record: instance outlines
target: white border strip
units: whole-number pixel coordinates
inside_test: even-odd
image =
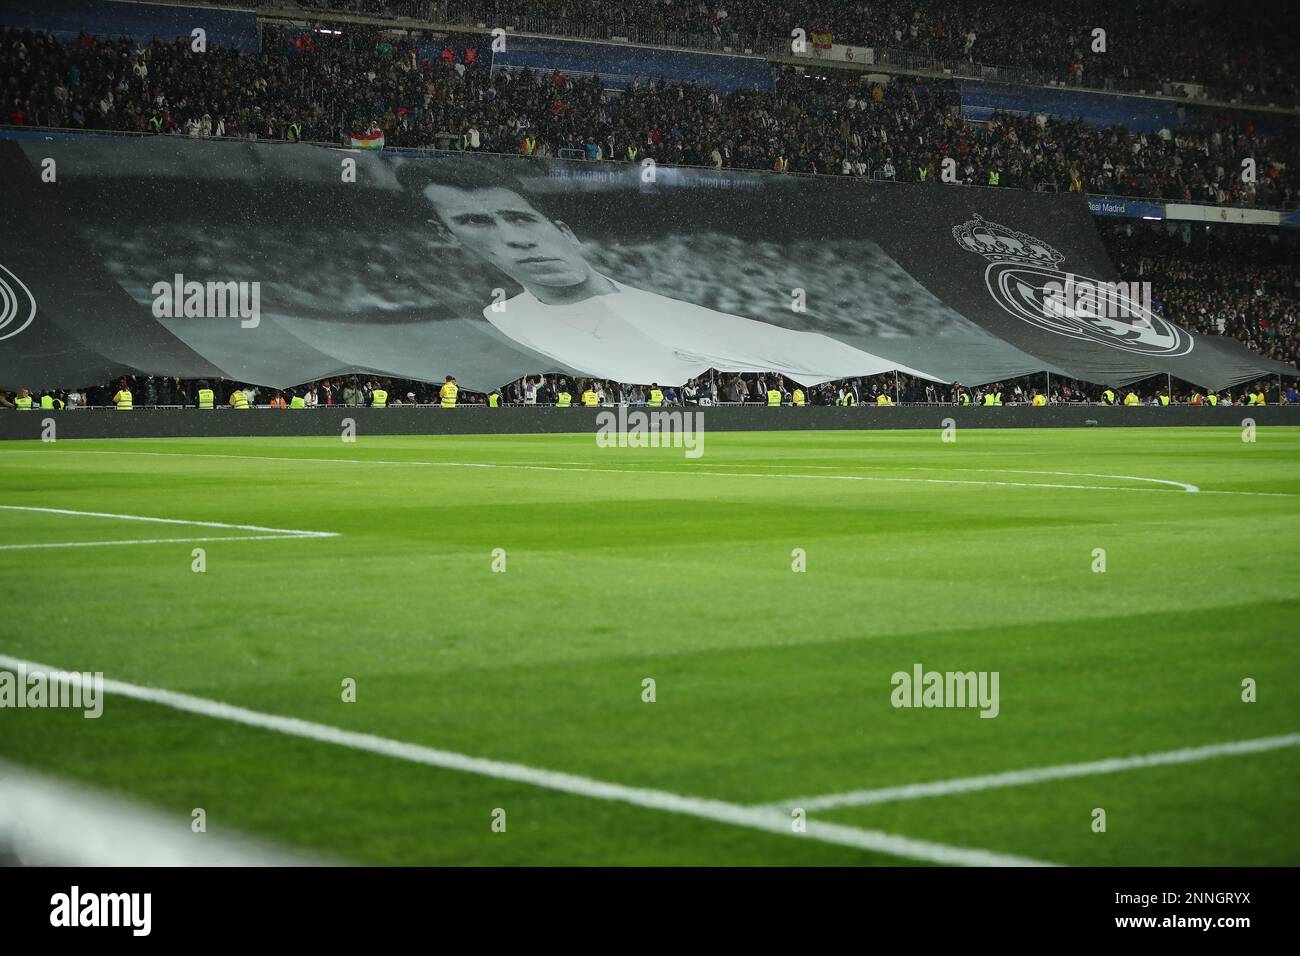
[[[215,827],[204,833],[192,833],[188,812],[173,815],[75,784],[66,783],[0,760],[0,849],[13,853],[23,865],[86,866],[291,866],[320,865],[327,861],[292,850],[284,849]]]
[[[794,833],[790,814],[770,808],[760,808],[601,781],[590,778],[431,748],[290,717],[263,713],[185,694],[105,679],[106,692],[194,714],[415,763],[543,788],[586,798],[609,801],[733,825],[789,837],[803,837],[826,843],[936,864],[976,866],[1043,866],[1052,864],[1026,858],[908,838],[879,831],[808,820],[804,834]],[[0,654],[0,667],[71,676],[62,669]]]
[[[854,791],[786,800],[761,806],[768,809],[787,810],[798,806],[808,812],[844,807],[864,806],[1035,784],[1049,781],[1114,773],[1141,768],[1191,763],[1222,757],[1258,753],[1300,745],[1300,732],[1284,735],[1180,749],[1144,755],[1029,769],[928,783]]]

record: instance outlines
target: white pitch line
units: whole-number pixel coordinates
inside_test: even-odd
[[[1011,474],[1031,474],[1076,477],[1085,477],[1126,480],[1162,484],[1178,487],[1190,493],[1200,493],[1200,488],[1195,485],[1174,480],[1136,476],[1092,473],[1080,473],[1060,471],[1049,471],[1014,469],[962,469],[967,471],[980,472],[989,472]]]
[[[692,467],[672,471],[625,468],[564,467],[513,463],[476,463],[470,462],[265,456],[182,452],[176,453],[131,451],[63,450],[54,453],[33,449],[4,449],[11,454],[73,454],[217,459],[282,462],[475,468],[576,473],[615,474],[691,477],[705,476],[710,477],[855,481],[1010,487],[1068,490],[1111,491],[1168,494],[1186,494],[1189,488],[1175,489],[1039,482],[1000,481],[967,479],[915,478],[891,476],[833,475],[798,473],[772,473],[703,471]],[[1201,489],[1198,494],[1241,496],[1300,497],[1300,493],[1258,492]]]
[[[789,813],[596,780],[577,775],[447,751],[299,719],[269,714],[186,694],[106,679],[102,686],[106,692],[203,716],[415,763],[543,788],[576,796],[619,803],[738,826],[797,839],[803,837],[830,844],[936,864],[978,866],[1045,866],[1053,864],[1016,856],[913,839],[879,831],[808,820],[804,834],[794,833]],[[70,680],[76,676],[66,670],[0,654],[0,667],[44,672],[53,680]]]
[[[12,551],[37,549],[112,546],[121,546],[184,543],[246,541],[285,540],[300,540],[320,537],[320,535],[286,534],[272,535],[256,534],[254,535],[206,537],[193,537],[119,540],[17,544],[0,545],[0,551]]]
[[[262,532],[293,537],[336,537],[338,533],[266,527],[254,525],[225,523],[221,522],[152,517],[128,514],[108,513],[41,507],[8,505],[0,504],[0,510],[56,514],[66,516],[89,517],[154,523],[182,525]]]
[[[786,810],[797,807],[809,812],[835,808],[873,805],[1034,784],[1055,780],[1115,773],[1140,768],[1192,763],[1222,757],[1257,753],[1300,745],[1300,732],[1284,735],[1180,749],[1143,755],[1021,770],[918,784],[852,791],[800,798],[761,805],[763,809]]]

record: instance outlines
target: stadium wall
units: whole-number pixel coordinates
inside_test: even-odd
[[[169,43],[180,36],[190,40],[193,28],[203,28],[209,48],[226,47],[254,53],[259,47],[257,16],[248,12],[166,4],[151,4],[113,0],[42,0],[31,4],[0,4],[0,26],[51,32],[62,43],[74,42],[80,33],[115,39],[125,34],[141,46],[156,38]]]
[[[383,409],[337,407],[296,411],[261,408],[242,414],[226,408],[207,412],[183,408],[139,409],[125,413],[106,408],[0,414],[0,440],[39,440],[49,435],[47,422],[53,421],[55,439],[341,436],[347,419],[354,421],[356,435],[429,435],[597,433],[603,409],[536,407],[489,408],[468,406],[447,411],[433,406],[394,407]],[[761,406],[691,408],[702,416],[704,431],[940,429],[949,418],[960,428],[1022,428],[1215,426],[1239,428],[1247,417],[1260,426],[1300,425],[1300,406],[1236,407],[1110,407],[1071,405],[1066,406],[985,408],[938,406],[768,408]]]

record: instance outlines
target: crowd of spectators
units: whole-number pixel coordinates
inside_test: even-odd
[[[1184,126],[1145,134],[1038,116],[994,115],[984,124],[961,120],[958,89],[952,82],[903,80],[865,85],[859,76],[820,79],[779,68],[772,90],[723,93],[698,84],[637,81],[615,96],[596,78],[529,71],[492,71],[478,59],[471,38],[452,39],[440,55],[421,57],[419,45],[392,43],[379,34],[350,29],[345,36],[266,34],[260,55],[217,49],[195,54],[186,41],[135,43],[86,37],[62,46],[49,35],[7,30],[0,34],[0,74],[10,125],[123,130],[144,133],[337,142],[353,133],[382,130],[390,147],[433,147],[537,155],[581,155],[593,160],[634,161],[937,182],[947,166],[962,184],[1281,207],[1300,202],[1300,151],[1295,124],[1267,126],[1237,112],[1189,111]],[[1255,163],[1253,181],[1241,174],[1247,158]]]
[[[1293,231],[1257,227],[1143,222],[1104,226],[1103,234],[1109,254],[1124,280],[1151,282],[1155,310],[1188,330],[1210,335],[1224,335],[1238,340],[1257,353],[1294,365],[1300,355],[1300,241]]]
[[[447,0],[446,9],[449,22],[513,27],[520,30],[596,38],[623,37],[635,42],[767,52],[789,51],[792,29],[803,29],[811,44],[813,34],[829,34],[832,42],[924,57],[952,68],[958,64],[1026,68],[1045,80],[1078,85],[1159,91],[1166,85],[1201,88],[1205,97],[1292,106],[1300,102],[1300,85],[1292,68],[1297,39],[1295,20],[1282,5],[1243,5],[1225,0],[1057,0],[1048,4],[1039,0],[934,0],[926,3],[894,4],[856,0],[803,0],[796,4],[763,0]],[[414,12],[409,2],[390,0],[390,9]]]
[[[863,0],[801,0],[796,5],[769,0],[299,0],[317,10],[343,10],[563,36],[600,39],[623,39],[639,43],[772,54],[791,51],[792,30],[802,29],[807,39],[872,48],[878,61],[899,62],[905,55],[982,76],[985,68],[998,67],[1047,82],[1195,96],[1237,102],[1300,106],[1300,84],[1290,66],[1300,34],[1284,3],[1243,5],[1227,0],[938,0],[921,4],[893,4]]]
[[[597,406],[649,406],[656,386],[663,393],[665,407],[736,405],[770,406],[775,391],[782,406],[978,405],[991,404],[995,396],[997,406],[1030,405],[1041,394],[1043,404],[1105,404],[1106,386],[1040,374],[973,387],[929,381],[904,374],[886,373],[807,387],[777,374],[712,371],[683,385],[633,384],[552,374],[525,376],[491,393],[460,390],[455,406],[548,406],[581,407],[584,393],[593,392]],[[55,409],[114,408],[116,396],[129,392],[133,409],[197,407],[200,388],[214,391],[214,408],[231,408],[244,403],[250,408],[288,409],[295,396],[303,399],[303,408],[366,407],[376,405],[375,391],[383,390],[385,408],[440,406],[439,384],[379,377],[346,376],[281,390],[228,381],[186,380],[148,376],[129,376],[90,388],[56,389],[31,392],[35,409],[47,395]],[[1216,393],[1220,404],[1254,404],[1251,395],[1264,394],[1268,404],[1300,404],[1300,380],[1267,377]],[[1203,404],[1208,390],[1163,376],[1117,389],[1118,396],[1134,393],[1139,404],[1154,405],[1166,394],[1172,404]],[[12,410],[17,393],[0,392],[0,410]]]

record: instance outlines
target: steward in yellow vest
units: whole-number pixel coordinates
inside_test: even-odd
[[[664,396],[662,390],[657,386],[657,382],[652,384],[647,405],[651,407],[661,407],[664,402]]]
[[[996,397],[994,393],[990,392],[984,394],[983,399],[983,405],[986,407],[993,407],[996,403]]]
[[[41,396],[40,401],[40,408],[43,410],[54,410],[55,406],[53,396],[46,394]]]
[[[290,409],[305,409],[306,405],[305,400],[302,396],[296,394],[290,399],[289,406]]]
[[[1102,394],[1103,404],[1112,405],[1116,404],[1116,393],[1111,389],[1107,387]]]
[[[1211,407],[1217,406],[1219,399],[1217,393],[1210,392],[1207,396],[1206,400]]]
[[[499,407],[501,395],[498,391],[495,391],[488,396],[488,405],[492,408],[497,408]]]
[[[1170,403],[1170,398],[1168,395],[1161,393],[1158,397],[1159,404],[1162,406],[1168,406]]]
[[[1130,391],[1125,397],[1123,404],[1126,406],[1135,406],[1140,404],[1140,401],[1135,392]]]
[[[387,406],[388,394],[386,390],[381,388],[377,388],[372,391],[372,398],[371,407],[378,408],[383,408]]]
[[[1001,391],[999,390],[995,395],[993,405],[1000,407],[1003,405],[1003,396]]]
[[[794,388],[792,395],[792,402],[794,406],[805,406],[805,392],[800,388]]]
[[[230,396],[229,402],[232,407],[237,410],[249,410],[250,406],[246,393],[241,389],[236,389]]]
[[[1194,405],[1202,405],[1204,400],[1200,392],[1194,392],[1189,400],[1189,404]]]
[[[556,403],[556,407],[563,408],[571,407],[571,394],[565,390],[558,393]]]
[[[776,406],[780,406],[782,401],[782,395],[780,391],[775,389],[769,388],[767,392],[767,403],[769,407]]]
[[[441,407],[446,408],[450,408],[455,407],[457,403],[458,389],[455,378],[451,376],[446,376],[444,385],[440,388],[439,393]]]
[[[121,389],[113,396],[113,402],[118,410],[133,410],[132,393],[126,389]]]
[[[893,406],[893,400],[887,393],[882,393],[877,397],[876,404],[878,407],[889,406]]]
[[[1037,407],[1047,406],[1047,398],[1041,394],[1035,394],[1031,401],[1031,405]]]
[[[215,394],[212,389],[205,387],[198,390],[198,409],[214,409]]]
[[[33,401],[32,397],[28,394],[26,389],[22,389],[18,393],[14,400],[16,410],[21,411],[28,411],[32,410]]]
[[[959,403],[963,406],[969,406],[971,403],[970,395],[963,389],[959,394]]]
[[[584,406],[593,407],[599,404],[598,394],[592,389],[588,387],[582,394],[581,401]]]
[[[838,404],[845,406],[856,406],[857,400],[855,393],[850,389],[845,389],[843,395],[838,399]]]

